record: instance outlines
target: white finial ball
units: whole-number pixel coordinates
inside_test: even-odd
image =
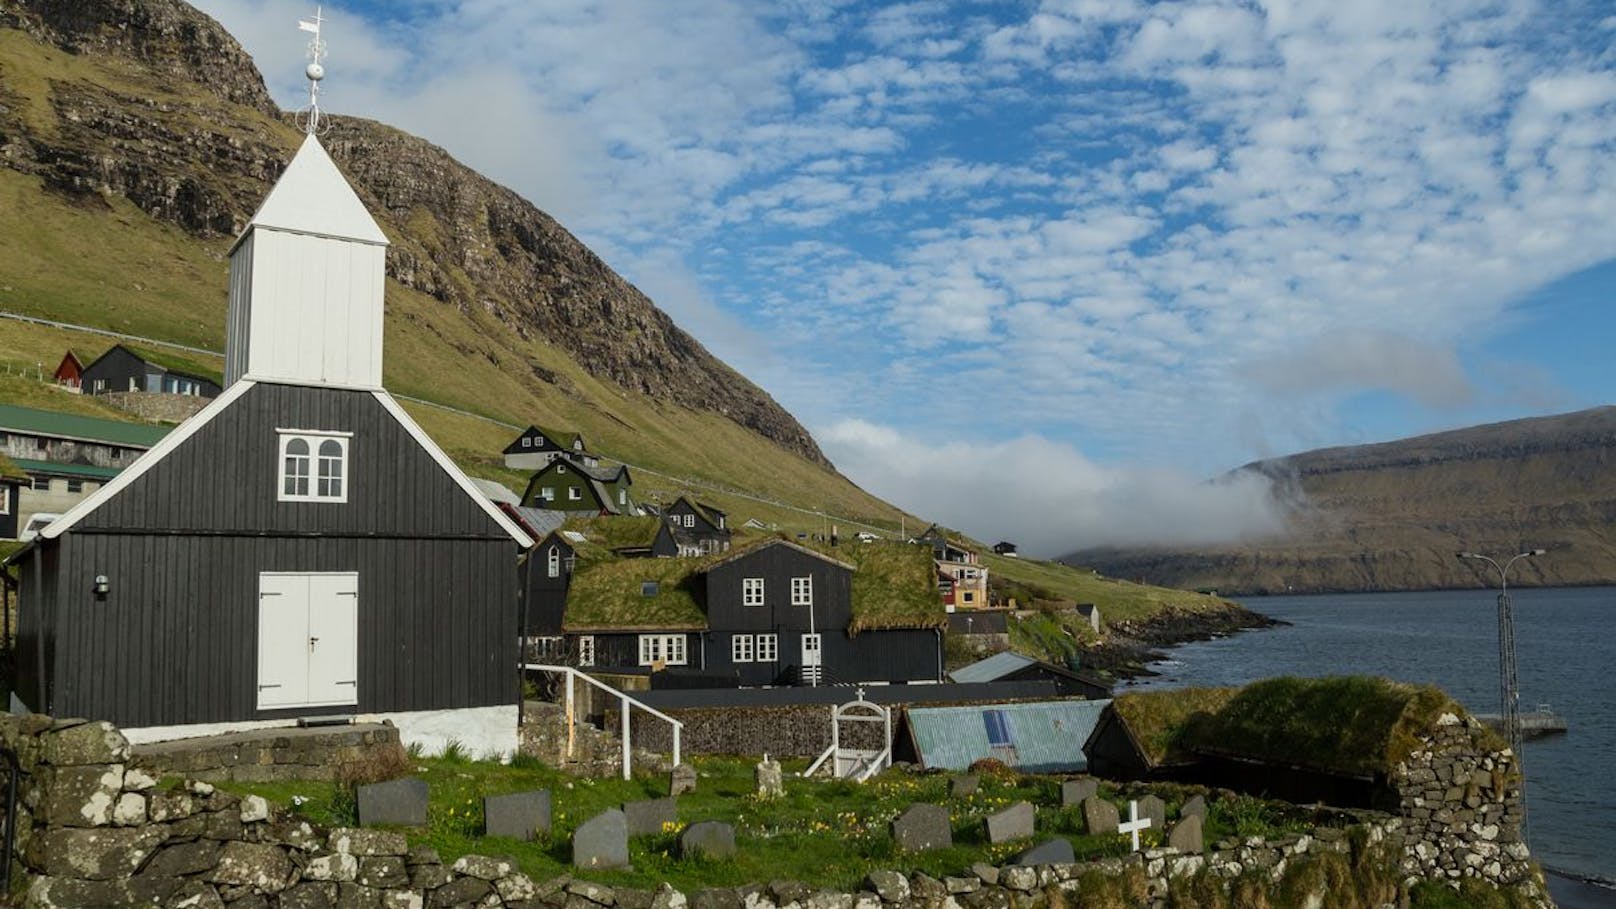
[[[305,72],[308,79],[317,82],[323,79],[325,72],[323,66],[318,63],[310,63],[306,68]]]

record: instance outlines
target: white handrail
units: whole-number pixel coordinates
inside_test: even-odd
[[[683,722],[634,698],[626,693],[610,686],[573,667],[547,664],[527,663],[523,668],[531,670],[562,673],[567,680],[565,707],[568,734],[567,741],[567,757],[572,757],[574,746],[574,730],[576,723],[574,707],[574,678],[580,679],[619,699],[621,720],[622,772],[624,780],[631,779],[632,757],[630,713],[631,707],[638,707],[649,714],[670,724],[672,728],[672,757],[674,766],[681,763],[681,743]]]
[[[838,751],[838,746],[833,743],[801,774],[805,778],[810,778]]]

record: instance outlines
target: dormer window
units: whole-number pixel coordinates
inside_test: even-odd
[[[351,433],[292,430],[279,430],[280,466],[278,484],[278,501],[347,502],[348,472],[346,467]]]

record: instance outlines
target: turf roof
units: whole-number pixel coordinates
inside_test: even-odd
[[[1240,689],[1180,689],[1127,694],[1116,698],[1115,706],[1148,758],[1158,765],[1188,759],[1198,750],[1352,775],[1386,773],[1416,748],[1419,736],[1433,730],[1441,713],[1463,714],[1463,709],[1439,689],[1363,675],[1314,679],[1283,677],[1258,682]]]
[[[7,479],[19,482],[28,482],[29,475],[16,465],[4,452],[0,452],[0,479]]]
[[[563,524],[563,529],[584,534],[588,541],[608,550],[649,547],[654,543],[660,529],[661,519],[655,517],[603,516],[571,517]]]

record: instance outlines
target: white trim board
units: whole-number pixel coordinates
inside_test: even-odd
[[[176,428],[122,471],[41,531],[40,536],[49,539],[55,539],[123,490],[177,448],[254,386],[254,382],[242,378],[233,384],[201,410]]]

